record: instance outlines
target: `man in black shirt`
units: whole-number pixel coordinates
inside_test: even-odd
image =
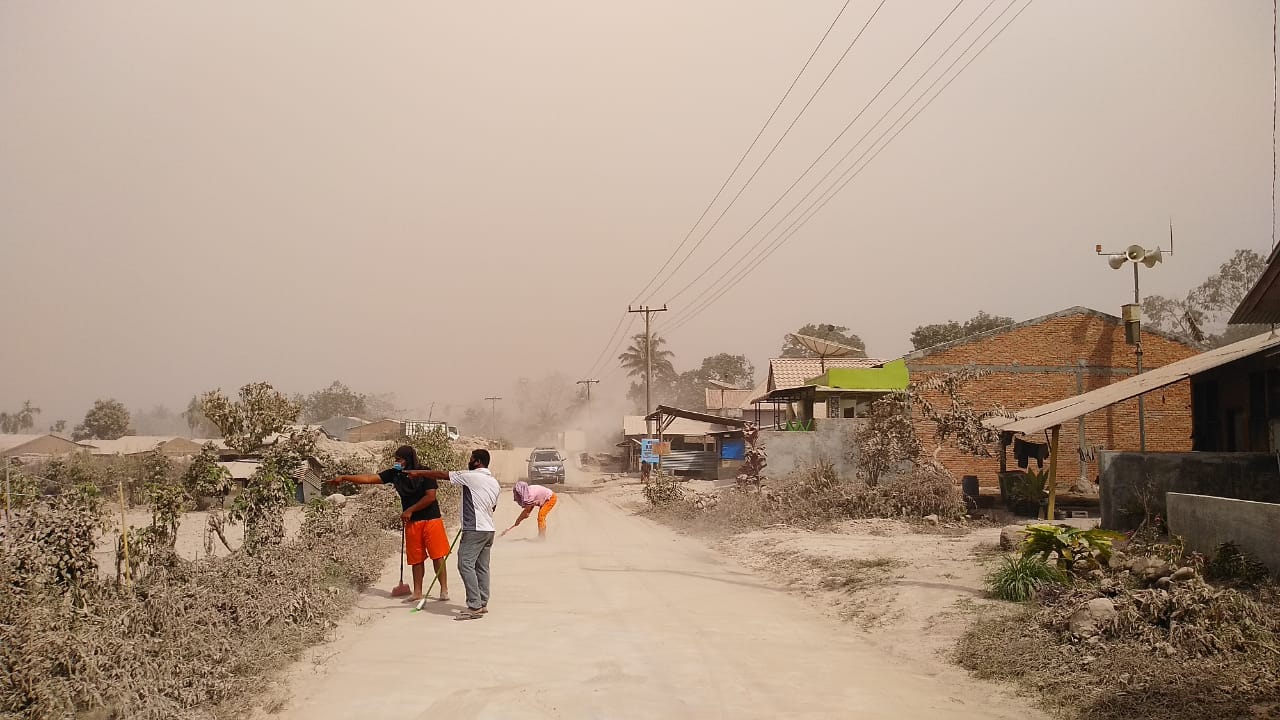
[[[447,571],[445,561],[450,548],[436,496],[438,487],[437,481],[429,478],[410,478],[405,471],[425,469],[419,466],[416,450],[411,446],[406,445],[396,449],[394,466],[375,475],[339,475],[333,481],[360,484],[390,484],[395,488],[401,500],[405,542],[405,560],[412,567],[413,582],[413,595],[405,602],[415,602],[422,599],[426,558],[431,558],[440,583],[439,600],[448,600]]]

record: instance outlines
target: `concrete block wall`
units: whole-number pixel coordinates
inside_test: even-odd
[[[1084,359],[1083,388],[1086,392],[1132,376],[1135,371],[1134,347],[1125,344],[1123,323],[1111,316],[1082,309],[1078,312],[1060,313],[1038,322],[978,335],[972,341],[914,353],[906,358],[914,383],[972,367],[989,373],[962,388],[980,411],[999,405],[1009,410],[1025,409],[1077,395],[1077,364]],[[1189,383],[1183,382],[1146,395],[1147,451],[1181,452],[1191,450],[1191,400]],[[1139,449],[1138,406],[1136,398],[1089,415],[1086,419],[1086,444],[1116,450]],[[937,456],[954,476],[977,475],[984,489],[993,493],[998,486],[998,447],[991,447],[992,457],[979,459],[945,446]],[[1150,369],[1195,355],[1197,350],[1160,334],[1144,332],[1144,368]],[[1060,436],[1059,489],[1070,488],[1080,475],[1078,423],[1065,423]],[[931,453],[937,445],[932,424],[916,416],[916,428],[926,453]],[[1086,477],[1091,480],[1099,475],[1097,459],[1085,463]],[[924,393],[929,402],[944,403],[941,393]],[[1010,470],[1017,467],[1009,448]]]
[[[1152,506],[1155,513],[1168,517],[1165,494],[1182,493],[1269,503],[1280,503],[1280,470],[1276,456],[1265,453],[1147,453],[1103,452],[1100,491],[1102,526],[1113,530],[1132,530],[1142,522],[1144,503]]]
[[[764,445],[767,456],[766,477],[776,482],[795,471],[824,461],[832,464],[839,476],[851,479],[857,475],[857,461],[850,457],[851,453],[856,457],[856,447],[853,435],[864,421],[847,419],[816,419],[813,431],[777,431],[765,430],[760,432],[760,442]]]
[[[1265,564],[1275,573],[1280,574],[1280,511],[1280,504],[1257,502],[1192,494],[1168,493],[1166,500],[1170,533],[1181,536],[1189,549],[1211,556],[1221,544],[1230,541]]]

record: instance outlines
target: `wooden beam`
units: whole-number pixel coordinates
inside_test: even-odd
[[[1057,474],[1059,451],[1059,441],[1061,425],[1056,425],[1051,430],[1050,453],[1049,476],[1048,482],[1049,488],[1049,493],[1046,522],[1054,522],[1056,494]]]

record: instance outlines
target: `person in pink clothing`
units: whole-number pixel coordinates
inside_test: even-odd
[[[546,518],[557,502],[557,496],[553,491],[546,487],[538,485],[531,485],[524,481],[518,481],[513,488],[513,500],[522,507],[522,511],[511,527],[502,532],[503,537],[527,518],[538,507],[538,517],[539,539],[545,539],[547,527]]]

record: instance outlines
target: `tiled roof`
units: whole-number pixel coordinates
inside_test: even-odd
[[[817,358],[771,358],[767,389],[770,391],[780,389],[788,389],[807,385],[807,381],[821,375],[825,372],[824,368],[875,368],[884,364],[884,360],[869,358],[840,357],[823,359]]]

